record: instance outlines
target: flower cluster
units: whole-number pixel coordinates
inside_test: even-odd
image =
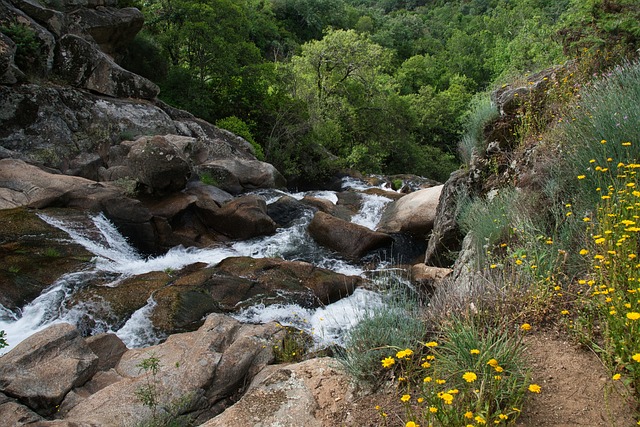
[[[492,355],[487,348],[496,347],[480,341],[476,347],[463,349],[453,342],[445,342],[429,341],[416,351],[408,349],[396,351],[395,356],[389,356],[380,360],[383,367],[396,373],[400,401],[405,408],[406,426],[456,425],[471,426],[481,426],[486,424],[505,425],[514,421],[520,413],[519,407],[527,387],[526,378],[515,361],[507,358],[502,363],[498,358],[507,356]],[[531,393],[539,393],[541,389],[537,384],[528,384]],[[532,327],[525,323],[519,330],[526,331]],[[378,411],[386,417],[386,413],[377,407]]]

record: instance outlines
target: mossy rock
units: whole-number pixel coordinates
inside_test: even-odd
[[[66,273],[85,269],[91,262],[93,255],[83,247],[72,242],[66,233],[48,224],[38,217],[36,211],[18,207],[18,209],[0,210],[0,303],[7,308],[15,309],[23,306],[40,295],[42,291]]]

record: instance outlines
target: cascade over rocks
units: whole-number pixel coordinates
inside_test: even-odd
[[[3,261],[4,268],[0,268],[0,303],[6,308],[14,310],[23,306],[37,297],[47,287],[66,272],[83,270],[90,262],[94,255],[79,245],[68,241],[68,237],[65,233],[41,220],[35,213],[26,209],[6,209],[0,211],[0,257]]]
[[[103,321],[114,325],[114,329],[121,327],[134,312],[144,306],[152,294],[156,304],[151,314],[151,319],[156,330],[164,335],[192,330],[200,325],[202,318],[210,313],[230,312],[258,303],[268,305],[294,302],[304,307],[310,308],[326,305],[348,296],[362,284],[362,278],[355,276],[346,276],[305,262],[266,258],[232,257],[224,260],[215,267],[208,267],[202,263],[194,264],[177,271],[156,271],[125,279],[116,286],[87,286],[75,294],[67,309],[79,304],[87,304],[87,314],[82,322],[88,330],[94,327],[96,322]]]

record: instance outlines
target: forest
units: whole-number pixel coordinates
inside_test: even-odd
[[[145,14],[145,28],[119,60],[123,66],[156,82],[161,88],[160,99],[244,137],[255,146],[257,157],[274,164],[294,186],[321,184],[338,171],[351,168],[365,173],[410,173],[442,181],[461,164],[456,146],[465,129],[465,121],[474,104],[504,82],[568,61],[588,57],[591,66],[599,70],[632,56],[640,38],[639,9],[634,0],[175,0],[125,0],[121,6],[135,6]]]

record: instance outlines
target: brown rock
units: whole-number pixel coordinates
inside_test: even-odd
[[[260,197],[251,195],[237,198],[226,203],[218,209],[212,210],[202,214],[201,217],[207,226],[231,238],[240,239],[246,239],[258,236],[273,234],[277,227],[276,223],[268,216],[267,211],[266,202]]]
[[[345,221],[322,212],[317,212],[309,225],[308,230],[310,234],[318,243],[344,255],[349,258],[356,259],[361,257],[369,251],[392,244],[392,238],[386,234],[369,230],[368,228]]]
[[[97,355],[98,359],[98,364],[97,369],[100,371],[106,371],[116,366],[123,354],[126,352],[127,348],[120,338],[116,335],[112,333],[105,333],[89,337],[86,339],[86,343],[93,353]]]

